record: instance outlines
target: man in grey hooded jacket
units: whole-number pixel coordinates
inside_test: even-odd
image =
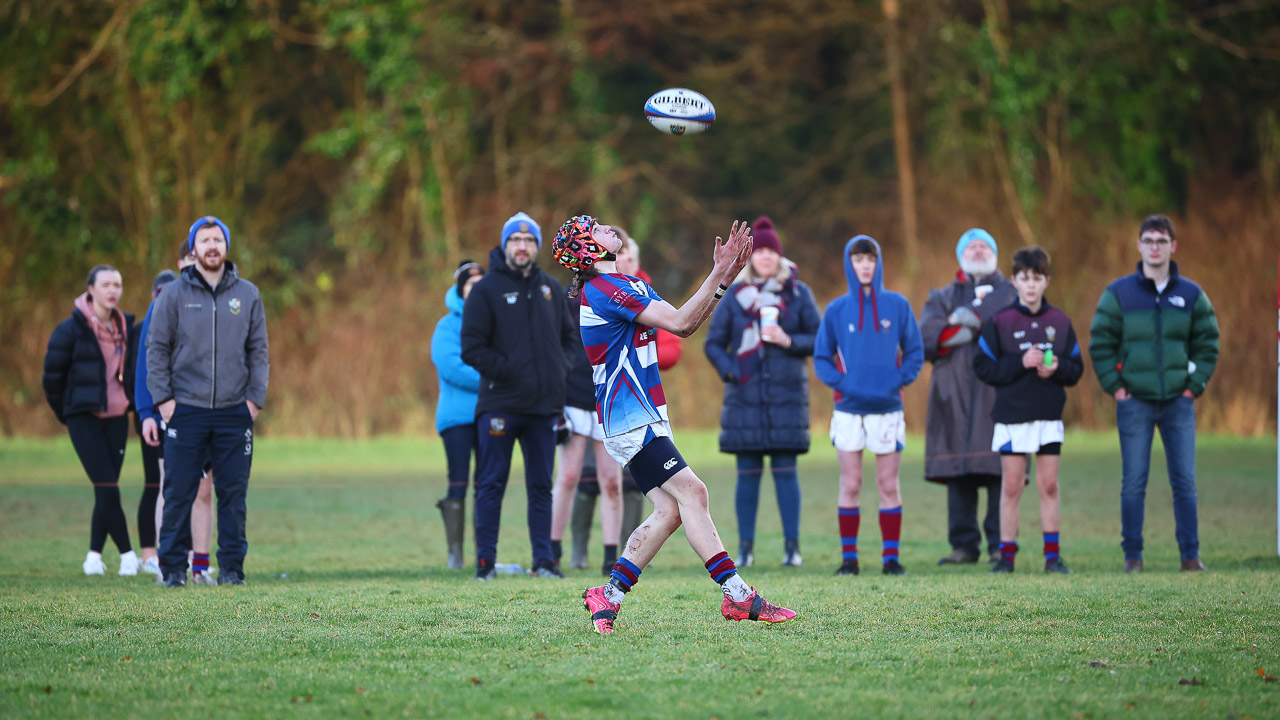
[[[166,477],[159,552],[163,585],[174,587],[185,585],[188,549],[180,528],[186,528],[206,458],[211,461],[218,506],[218,584],[244,584],[246,497],[252,458],[254,421],[265,400],[269,375],[268,344],[264,312],[258,288],[239,277],[233,264],[226,259],[230,237],[228,227],[214,216],[197,219],[188,232],[188,243],[198,262],[184,269],[179,280],[157,298],[147,338],[147,385],[166,424],[164,437]]]

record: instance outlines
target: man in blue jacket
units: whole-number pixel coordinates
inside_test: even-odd
[[[477,552],[476,580],[493,578],[502,502],[508,479],[515,441],[519,439],[526,468],[527,514],[535,577],[564,577],[555,565],[550,538],[555,433],[552,425],[564,407],[567,373],[582,345],[565,303],[561,284],[539,268],[535,259],[543,241],[539,225],[523,211],[509,218],[502,228],[500,245],[490,253],[490,269],[474,287],[464,306],[461,335],[462,361],[479,371],[481,378],[476,414],[479,449],[476,474],[475,529]]]
[[[835,391],[835,406],[829,434],[837,450],[840,470],[838,515],[843,561],[836,575],[855,575],[859,573],[857,538],[860,522],[860,493],[862,485],[862,451],[866,449],[876,455],[876,480],[879,498],[879,520],[883,538],[882,572],[887,575],[906,575],[898,557],[902,515],[899,470],[905,435],[901,389],[916,379],[923,365],[923,345],[912,307],[904,296],[884,289],[881,247],[867,235],[858,235],[845,244],[844,263],[849,293],[836,298],[826,310],[815,341],[814,360],[816,375]]]

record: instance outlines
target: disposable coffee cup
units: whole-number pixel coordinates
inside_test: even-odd
[[[768,306],[760,309],[760,318],[762,326],[769,326],[778,324],[779,309],[775,306]]]

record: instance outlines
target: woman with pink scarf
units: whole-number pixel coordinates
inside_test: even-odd
[[[123,291],[120,271],[106,264],[92,268],[86,282],[86,291],[75,300],[71,316],[58,325],[50,337],[44,363],[42,383],[46,398],[59,421],[66,426],[75,450],[96,492],[89,550],[82,566],[86,575],[105,575],[102,551],[108,534],[120,551],[120,575],[137,575],[140,562],[131,546],[118,486],[128,433],[127,412],[131,404],[130,389],[126,385],[128,354],[135,317],[116,307]]]
[[[796,457],[809,449],[809,398],[807,365],[821,320],[811,289],[797,278],[797,266],[784,256],[781,242],[770,218],[762,216],[751,224],[754,240],[752,257],[711,316],[704,352],[725,384],[719,441],[721,452],[735,454],[738,479],[735,501],[739,534],[738,566],[747,567],[754,563],[754,545],[761,481],[768,456],[784,534],[783,566],[801,566],[799,543],[801,496]]]

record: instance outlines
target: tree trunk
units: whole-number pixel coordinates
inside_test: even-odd
[[[891,92],[894,146],[898,176],[903,229],[903,244],[905,252],[905,276],[909,286],[919,271],[919,245],[916,204],[916,191],[910,137],[910,125],[901,59],[900,35],[897,23],[899,11],[898,0],[882,0],[885,34],[886,60]]]
[[[435,110],[427,100],[421,100],[420,107],[430,138],[431,162],[441,187],[441,201],[444,230],[444,245],[446,262],[450,265],[457,263],[461,257],[459,214],[456,186],[446,152],[446,140],[443,129]]]

